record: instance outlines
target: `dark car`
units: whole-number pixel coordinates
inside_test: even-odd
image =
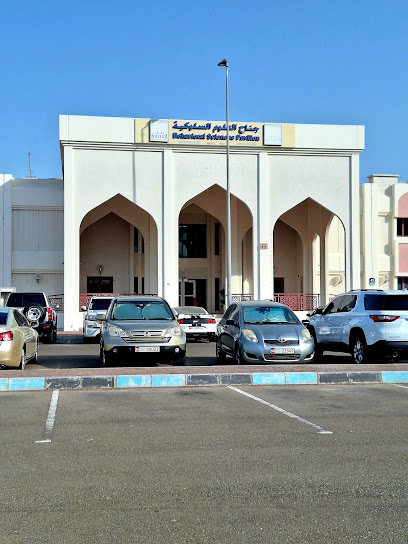
[[[276,362],[309,362],[313,360],[314,352],[314,342],[309,332],[292,311],[285,305],[267,300],[234,303],[229,306],[219,323],[217,329],[218,335],[216,347],[217,358],[220,363],[224,362],[227,355],[232,356],[237,364]]]
[[[31,322],[36,322],[36,330],[43,341],[50,343],[55,343],[57,336],[57,316],[55,311],[51,306],[47,296],[43,293],[39,292],[15,292],[9,294],[5,306],[19,309],[26,317]]]

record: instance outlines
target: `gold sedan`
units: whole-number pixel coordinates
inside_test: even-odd
[[[35,322],[29,323],[26,318],[19,310],[12,308],[0,307],[0,368],[11,367],[16,367],[24,370],[27,362],[30,361],[36,363],[38,360],[38,333],[33,329],[31,325],[36,326]]]

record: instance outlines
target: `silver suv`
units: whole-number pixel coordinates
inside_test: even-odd
[[[108,365],[127,355],[136,360],[140,357],[152,357],[155,362],[159,359],[183,365],[185,360],[186,344],[186,335],[180,326],[168,303],[162,298],[154,296],[126,296],[114,298],[105,316],[103,312],[97,314],[97,319],[101,322],[100,347],[100,359],[101,365]]]
[[[84,314],[83,331],[83,339],[84,343],[99,340],[100,328],[100,322],[96,320],[96,316],[102,312],[106,313],[112,301],[116,297],[110,296],[93,296],[90,301],[87,309],[86,306],[82,306],[81,310],[87,312]]]
[[[321,356],[324,350],[346,352],[350,352],[356,364],[374,362],[380,358],[406,358],[408,354],[408,293],[397,291],[367,290],[355,290],[336,296],[326,307],[317,309],[315,314],[310,317],[308,328],[315,341],[315,357]]]

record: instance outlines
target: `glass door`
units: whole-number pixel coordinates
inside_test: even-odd
[[[184,279],[179,281],[179,306],[194,306],[196,301],[196,280],[188,280]]]

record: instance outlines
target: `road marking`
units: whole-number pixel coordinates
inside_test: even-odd
[[[404,388],[408,389],[408,386],[405,386],[397,384],[391,384],[397,387]]]
[[[35,441],[35,443],[49,443],[51,442],[54,426],[58,401],[59,394],[59,390],[53,390],[52,397],[50,403],[43,436],[43,440]]]
[[[250,398],[268,406],[273,409],[278,411],[291,418],[295,419],[300,422],[316,429],[319,434],[333,434],[333,431],[328,431],[317,425],[313,423],[287,411],[277,406],[255,396],[245,392],[235,387],[229,385],[227,387]]]

